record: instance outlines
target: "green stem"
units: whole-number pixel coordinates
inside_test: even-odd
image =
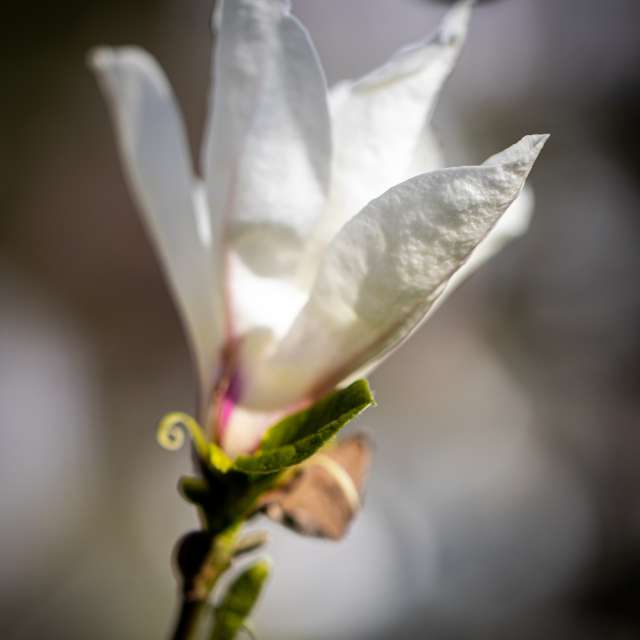
[[[217,581],[230,567],[234,547],[240,526],[236,525],[210,538],[204,531],[195,536],[184,538],[178,552],[178,562],[183,577],[182,600],[172,640],[195,640],[200,636],[199,629],[207,609],[207,601]],[[208,541],[204,553],[202,546],[203,538]]]
[[[183,599],[173,635],[171,640],[192,640],[197,637],[197,633],[204,613],[207,607],[206,602],[198,601],[191,601]]]

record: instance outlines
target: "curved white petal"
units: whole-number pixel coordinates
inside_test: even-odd
[[[488,234],[472,252],[465,262],[451,277],[440,294],[433,302],[414,330],[427,320],[439,309],[442,304],[463,282],[477,271],[481,266],[495,255],[507,244],[525,233],[529,227],[534,204],[533,199],[533,190],[525,184],[520,194],[503,214]],[[368,376],[388,354],[383,352],[380,356],[371,360],[348,376],[346,382]]]
[[[528,229],[534,206],[533,190],[526,185],[516,199],[508,208],[488,234],[476,247],[469,257],[447,282],[442,292],[434,301],[415,329],[431,317],[451,294],[458,287],[487,261],[495,255],[507,244],[518,237],[522,236]],[[388,355],[384,353],[379,357],[372,360],[349,376],[349,380],[367,376]]]
[[[203,155],[203,161],[213,224],[225,226],[225,236],[248,267],[261,277],[287,276],[294,272],[306,239],[323,208],[330,179],[331,140],[325,81],[316,53],[304,28],[290,13],[289,3],[283,0],[224,0],[221,10],[214,69],[214,85]]]
[[[309,300],[282,342],[275,345],[265,339],[247,344],[246,353],[249,365],[242,400],[244,404],[261,408],[282,406],[327,390],[372,361],[378,361],[401,343],[420,323],[451,277],[488,233],[518,195],[529,172],[547,137],[539,135],[525,137],[517,144],[479,166],[451,168],[420,175],[398,185],[370,203],[343,228],[331,244],[321,266]]]
[[[201,394],[206,393],[216,369],[221,336],[219,287],[214,268],[212,242],[207,216],[203,209],[206,205],[199,195],[191,165],[185,132],[171,89],[163,72],[149,53],[137,48],[127,47],[114,49],[100,48],[92,52],[90,60],[109,105],[116,130],[120,152],[128,181],[169,282],[172,293],[183,321],[196,364]]]
[[[464,42],[471,13],[471,2],[464,0],[449,11],[436,31],[426,39],[398,51],[386,64],[354,83],[341,83],[331,90],[330,99],[334,144],[333,178],[330,205],[322,225],[320,243],[330,240],[340,227],[370,201],[394,185],[416,175],[442,166],[437,147],[427,126],[442,86],[455,65]]]
[[[534,207],[534,198],[532,189],[526,186],[518,197],[502,216],[488,235],[476,248],[466,262],[451,278],[447,284],[444,291],[431,310],[432,312],[463,282],[475,272],[478,268],[501,250],[505,245],[524,234],[528,229]]]

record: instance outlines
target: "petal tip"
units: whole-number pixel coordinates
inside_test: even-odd
[[[523,167],[528,171],[536,160],[549,137],[549,134],[532,134],[523,137],[517,142],[511,146],[487,159],[483,164],[487,166],[494,166],[498,165],[507,166],[512,165],[518,171]]]
[[[114,54],[113,49],[107,46],[98,46],[90,49],[86,55],[86,62],[89,67],[94,70],[100,70],[109,65],[113,58]]]
[[[443,19],[437,31],[437,36],[441,44],[451,46],[462,45],[467,33],[475,0],[461,0],[449,10]]]
[[[528,146],[528,155],[531,163],[535,160],[542,150],[550,136],[550,134],[531,134],[524,137],[519,144],[524,143]]]
[[[143,48],[131,45],[118,47],[98,46],[90,49],[87,55],[87,62],[90,67],[96,70],[102,70],[114,67],[117,65],[129,65],[133,67],[143,68],[147,69],[151,66],[156,66],[155,60],[152,55]]]
[[[524,137],[531,141],[532,147],[542,147],[550,137],[550,134],[546,133],[542,134],[531,134]]]
[[[132,74],[145,78],[155,89],[158,94],[167,94],[167,80],[156,59],[147,50],[136,46],[128,45],[119,47],[99,46],[91,49],[87,54],[87,64],[97,75],[99,83],[111,94],[118,86],[122,90],[124,79]]]

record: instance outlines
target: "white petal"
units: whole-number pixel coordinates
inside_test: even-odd
[[[183,321],[196,364],[201,394],[206,393],[215,373],[221,336],[219,285],[215,276],[210,229],[194,179],[184,127],[167,79],[153,58],[141,49],[128,47],[115,49],[101,48],[92,52],[90,62],[96,72],[102,89],[108,101],[118,138],[119,147],[127,178],[168,279],[172,293]]]
[[[353,84],[341,83],[331,91],[331,109],[334,144],[333,180],[329,212],[323,222],[321,241],[330,239],[342,225],[370,201],[394,185],[420,173],[437,168],[441,162],[437,148],[427,126],[442,86],[452,70],[464,42],[471,11],[471,3],[465,0],[450,10],[436,31],[426,39],[398,51],[386,64]]]
[[[488,235],[476,248],[465,263],[453,276],[447,284],[445,290],[431,310],[432,312],[461,284],[476,271],[479,267],[496,254],[508,243],[524,234],[528,229],[534,206],[534,196],[531,188],[525,187],[518,197],[502,216]]]
[[[447,282],[442,292],[435,300],[414,330],[433,315],[454,290],[458,287],[487,261],[496,254],[507,244],[518,237],[522,236],[528,229],[534,206],[533,190],[525,185],[519,196],[508,208],[488,234],[477,246],[469,257]],[[354,379],[365,377],[388,355],[383,353],[379,358],[369,361],[366,365],[348,377]]]
[[[243,336],[259,327],[270,330],[276,338],[284,337],[308,297],[308,291],[303,291],[284,279],[262,277],[250,270],[235,252],[229,251],[227,261],[228,268],[233,274],[233,293],[230,297],[233,321],[232,333],[236,336]]]
[[[224,224],[226,234],[238,254],[253,271],[263,277],[280,276],[294,271],[304,245],[304,241],[315,224],[325,201],[330,177],[331,140],[325,81],[316,53],[304,28],[289,12],[289,3],[282,0],[225,0],[221,10],[214,73],[215,80],[203,157],[204,168],[214,226]]]
[[[546,136],[528,136],[512,147],[479,166],[444,169],[415,177],[393,188],[369,204],[341,230],[328,249],[309,299],[290,331],[280,344],[275,345],[266,340],[249,343],[246,353],[252,364],[243,394],[243,404],[261,408],[281,406],[327,390],[372,361],[378,361],[401,343],[418,326],[453,274],[467,259],[518,195],[533,164],[546,140]]]
[[[259,444],[262,437],[267,429],[283,417],[283,411],[269,412],[255,412],[236,405],[232,412],[223,434],[221,444],[228,455],[234,457],[254,451]]]

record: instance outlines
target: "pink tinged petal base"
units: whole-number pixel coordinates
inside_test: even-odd
[[[257,448],[264,433],[267,429],[285,415],[302,407],[293,406],[277,411],[257,412],[246,409],[238,404],[239,400],[243,394],[243,376],[240,370],[236,369],[227,379],[223,378],[219,381],[210,412],[210,423],[207,430],[211,438],[224,449],[229,456],[234,457],[238,455],[250,453]],[[228,369],[233,369],[234,364],[228,363]]]
[[[243,355],[251,376],[243,393],[242,405],[261,410],[274,409],[327,391],[357,371],[378,363],[397,347],[419,326],[453,274],[462,266],[519,194],[530,171],[547,138],[544,134],[524,137],[520,142],[478,166],[445,169],[417,176],[393,188],[369,204],[343,228],[328,248],[308,301],[284,339],[278,343],[265,339],[246,345]]]

